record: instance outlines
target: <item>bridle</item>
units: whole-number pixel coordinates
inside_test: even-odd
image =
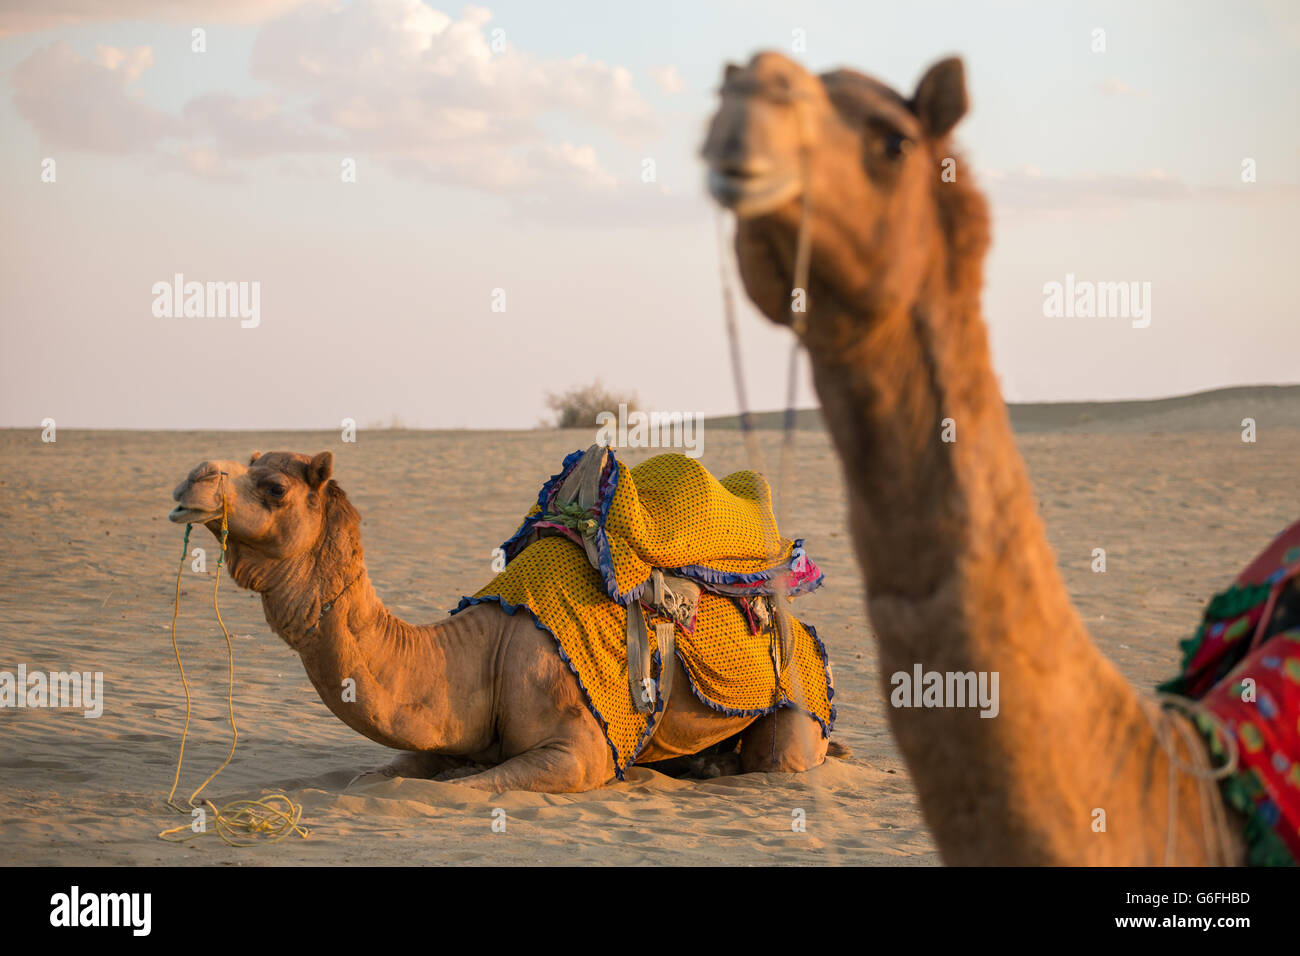
[[[794,107],[799,138],[799,156],[801,195],[801,211],[796,243],[794,285],[790,293],[789,325],[796,335],[790,351],[787,375],[787,393],[773,510],[775,523],[767,539],[768,565],[775,569],[782,557],[780,529],[785,525],[785,478],[794,449],[799,362],[806,332],[806,315],[809,298],[808,283],[810,268],[812,205],[810,184],[811,133],[806,106],[809,96],[801,92],[763,90],[758,93],[752,88],[733,82],[724,82],[723,92],[759,95]],[[765,463],[749,407],[731,277],[726,268],[726,244],[721,210],[715,210],[715,217],[725,326],[737,399],[740,426],[751,471],[761,475],[766,473]],[[786,647],[794,649],[787,619],[788,588],[785,573],[772,574],[774,612],[770,624],[772,655],[775,673],[775,695],[779,698],[782,671],[788,669],[792,689],[801,707],[805,702],[798,666],[785,660]],[[775,752],[775,732],[771,743]]]

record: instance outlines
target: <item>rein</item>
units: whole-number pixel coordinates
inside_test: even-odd
[[[181,579],[188,553],[192,524],[186,523],[183,546],[176,577],[171,639],[185,694],[186,712],[173,783],[166,804],[182,814],[202,811],[194,800],[233,760],[238,738],[233,701],[234,675],[233,644],[219,609],[218,590],[227,548],[229,510],[225,484],[228,475],[223,471],[219,477],[222,502],[220,552],[212,593],[212,606],[226,643],[228,658],[228,687],[227,706],[232,734],[230,750],[225,759],[191,794],[185,806],[178,805],[174,800],[180,777],[186,740],[191,722],[192,698],[182,662],[176,635],[176,625],[180,609]],[[304,809],[284,794],[279,793],[252,800],[236,800],[218,807],[208,798],[202,803],[212,815],[217,834],[230,846],[241,847],[278,842],[294,832],[306,838],[311,832],[299,824]],[[206,824],[197,830],[192,823],[160,832],[158,837],[169,842],[185,842],[206,833]]]
[[[781,557],[780,528],[784,525],[786,497],[784,493],[785,478],[794,452],[798,371],[806,327],[811,245],[810,143],[808,124],[799,99],[793,99],[792,104],[796,111],[800,140],[799,159],[801,186],[801,212],[796,244],[794,283],[790,295],[789,323],[796,336],[790,350],[787,374],[787,393],[774,503],[776,527],[767,539],[770,562],[774,565]],[[725,324],[736,391],[740,425],[751,470],[759,474],[766,473],[765,461],[749,406],[735,310],[735,298],[730,275],[726,268],[726,249],[722,214],[718,210],[716,217],[719,263]],[[785,576],[773,574],[777,627],[784,628],[784,607],[788,599]],[[777,668],[778,685],[781,668],[781,641],[774,642],[774,662]],[[795,298],[800,292],[803,298],[798,304]],[[798,682],[797,668],[793,679]]]
[[[1235,738],[1227,732],[1218,716],[1196,700],[1168,693],[1158,693],[1154,699],[1139,698],[1139,706],[1168,762],[1168,790],[1166,842],[1162,866],[1171,866],[1176,848],[1177,780],[1180,773],[1193,778],[1197,783],[1205,849],[1212,855],[1217,849],[1219,857],[1212,865],[1233,866],[1231,831],[1226,811],[1217,784],[1238,770],[1239,755]],[[1189,719],[1198,716],[1206,718],[1214,725],[1216,734],[1223,742],[1228,754],[1219,767],[1202,765],[1200,758],[1209,760],[1201,741],[1186,721],[1176,719],[1172,711],[1180,711]],[[1193,761],[1189,763],[1180,758],[1169,736],[1169,726],[1174,728]]]
[[[786,508],[785,479],[794,455],[798,371],[807,325],[806,316],[809,297],[808,283],[810,270],[812,209],[810,165],[811,151],[809,124],[800,97],[793,97],[792,101],[800,137],[799,160],[801,187],[801,210],[796,242],[794,284],[790,292],[789,325],[796,335],[790,349],[787,373],[787,391],[773,511],[776,521],[767,539],[770,566],[775,568],[782,556],[780,529],[786,526]],[[739,420],[751,471],[765,475],[765,463],[748,402],[731,277],[726,268],[726,245],[721,211],[715,210],[724,317],[739,412]],[[800,709],[807,711],[793,638],[789,638],[790,660],[783,660],[787,636],[791,634],[786,605],[793,599],[788,595],[787,575],[773,571],[773,590],[770,628],[775,679],[775,697],[779,698],[782,670],[788,670],[793,701]],[[821,786],[810,785],[814,804],[820,805],[823,797]],[[827,841],[832,862],[837,855],[835,842]],[[771,761],[775,764],[776,728],[774,723]],[[807,726],[800,723],[800,733],[809,733]]]

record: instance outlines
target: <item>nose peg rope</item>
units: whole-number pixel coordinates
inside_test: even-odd
[[[800,139],[799,162],[802,196],[795,254],[794,281],[789,304],[789,324],[795,335],[788,362],[786,404],[774,502],[775,529],[766,535],[771,566],[775,567],[782,557],[780,529],[786,525],[785,478],[794,449],[798,371],[806,329],[811,241],[810,136],[802,105],[797,99],[794,103]],[[726,247],[722,212],[715,208],[716,226],[725,328],[728,340],[741,429],[751,470],[759,474],[766,474],[764,459],[749,407],[731,277],[726,267]],[[782,661],[783,632],[788,629],[786,605],[790,601],[785,574],[774,573],[772,578],[774,611],[770,625],[776,692],[779,696],[782,667],[788,668],[793,701],[801,710],[808,711],[792,639],[790,661]],[[822,787],[810,785],[814,805],[822,805]],[[830,839],[826,844],[832,863],[838,855],[836,844]],[[777,728],[774,721],[771,745],[774,764]],[[806,725],[799,725],[801,735],[810,732]],[[798,293],[802,293],[802,302],[795,300]]]
[[[225,484],[227,474],[223,471],[219,477],[222,506],[220,552],[212,593],[213,609],[225,639],[228,655],[228,712],[232,735],[230,750],[225,759],[190,795],[187,808],[175,803],[174,798],[179,782],[192,711],[192,698],[182,662],[176,635],[176,626],[179,613],[182,577],[193,524],[186,524],[182,552],[176,575],[171,639],[185,694],[186,712],[173,783],[166,804],[181,813],[189,813],[198,808],[195,799],[233,760],[238,738],[233,702],[234,671],[233,644],[219,610],[218,589],[227,549],[229,507]],[[209,798],[202,801],[212,816],[215,830],[224,842],[233,847],[246,847],[278,842],[294,832],[306,838],[311,832],[300,824],[303,808],[284,794],[278,793],[251,800],[236,800],[218,807]],[[191,824],[161,831],[158,837],[169,842],[186,842],[203,834],[205,830],[195,831]]]

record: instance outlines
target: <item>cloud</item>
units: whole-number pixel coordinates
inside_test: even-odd
[[[94,62],[81,57],[62,41],[35,52],[14,68],[11,79],[15,108],[28,120],[44,142],[59,147],[121,154],[148,150],[162,138],[182,133],[182,124],[170,115],[147,105],[129,89],[130,84],[154,62],[152,52],[147,46],[128,50],[98,46]]]
[[[1234,202],[1270,202],[1293,199],[1300,191],[1300,187],[1273,185],[1211,186],[1190,184],[1158,168],[1131,175],[1107,174],[1084,174],[1069,176],[1045,176],[1034,166],[1027,166],[1017,170],[1005,171],[989,169],[977,171],[978,179],[987,189],[995,208],[1018,212],[1035,212],[1094,211],[1130,205],[1135,202],[1163,202],[1202,198]]]
[[[383,149],[422,148],[471,135],[481,138],[504,137],[517,142],[534,131],[535,118],[552,111],[568,113],[625,139],[642,139],[653,112],[635,88],[630,71],[579,55],[565,59],[540,59],[504,44],[495,51],[485,30],[492,16],[486,9],[470,6],[456,20],[415,0],[364,0],[344,7],[308,6],[265,26],[256,43],[251,63],[254,77],[308,98],[313,118],[349,130],[358,146],[373,145]]]
[[[674,65],[669,65],[650,68],[648,72],[653,80],[662,92],[668,95],[675,95],[685,91],[685,82]]]
[[[247,177],[209,149],[182,145],[174,155],[168,154],[161,157],[161,168],[183,171],[201,179],[222,183],[242,183],[247,181]]]
[[[611,189],[617,185],[617,179],[601,167],[594,149],[589,146],[578,146],[565,142],[555,146],[545,146],[535,152],[534,172],[555,177],[586,188],[598,190]]]
[[[1182,198],[1190,194],[1191,187],[1157,169],[1134,175],[1088,174],[1069,176],[1046,176],[1034,165],[1010,171],[984,170],[979,175],[997,205],[1031,209],[1068,209],[1092,207],[1104,202]]]
[[[415,0],[360,0],[300,5],[260,28],[251,57],[251,75],[264,89],[254,96],[213,91],[191,98],[176,117],[151,108],[130,91],[130,84],[154,62],[148,47],[130,51],[101,46],[93,60],[82,59],[62,42],[36,52],[14,71],[15,98],[20,111],[43,139],[55,145],[107,152],[159,151],[166,167],[211,180],[236,181],[248,171],[240,166],[257,160],[309,155],[360,157],[407,176],[549,201],[576,194],[609,192],[619,181],[602,164],[594,146],[569,139],[556,143],[545,132],[552,115],[591,129],[626,149],[654,134],[655,117],[627,69],[583,55],[546,59],[512,48],[490,24],[490,11],[470,5],[455,18]]]
[[[337,150],[341,142],[340,137],[285,108],[276,96],[240,97],[223,93],[207,93],[194,98],[185,105],[183,112],[191,137],[213,144],[207,150],[232,159],[252,159],[281,154]]]
[[[111,0],[6,0],[0,10],[0,36],[74,26],[82,23],[112,21],[165,21],[192,23],[196,26],[216,22],[252,23],[275,17],[294,7],[317,0]]]
[[[1144,97],[1148,95],[1146,91],[1131,87],[1118,78],[1108,76],[1100,86],[1100,91],[1106,95],[1128,97]]]
[[[96,63],[111,71],[120,71],[128,84],[133,81],[145,70],[154,65],[153,53],[151,47],[138,47],[128,51],[100,44],[96,48]]]
[[[517,213],[529,219],[559,226],[596,225],[606,228],[624,227],[639,230],[648,228],[688,225],[709,229],[713,208],[702,192],[698,195],[675,192],[657,184],[649,184],[629,179],[595,189],[575,190],[566,195],[548,194],[523,195],[517,203]]]

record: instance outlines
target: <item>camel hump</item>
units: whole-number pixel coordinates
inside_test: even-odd
[[[846,745],[838,741],[831,740],[828,744],[826,753],[828,757],[835,757],[841,759],[846,759],[852,755],[851,749]]]

